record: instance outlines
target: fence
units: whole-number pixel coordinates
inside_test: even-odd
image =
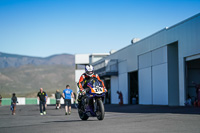
[[[39,104],[39,102],[37,98],[29,98],[19,97],[17,98],[18,102],[17,105],[34,105]],[[1,103],[2,107],[4,105],[10,105],[11,103],[11,98],[2,98],[2,105]],[[56,104],[56,99],[54,98],[49,98],[47,99],[47,103],[48,105],[52,104]],[[61,104],[64,104],[64,99],[61,98]],[[74,102],[73,101],[73,97],[71,100],[72,105]]]

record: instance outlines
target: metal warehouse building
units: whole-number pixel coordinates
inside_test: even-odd
[[[106,85],[109,90],[110,98],[110,103],[114,104],[118,104],[119,100],[118,99],[117,91],[121,91],[123,95],[124,104],[131,104],[135,99],[138,104],[153,105],[178,105],[182,106],[185,102],[188,97],[196,97],[196,94],[194,86],[192,82],[200,83],[200,14],[198,14],[173,26],[161,30],[156,33],[151,35],[124,48],[114,53],[108,55],[95,62],[89,62],[94,66],[95,72],[99,74],[101,78],[103,78]]]

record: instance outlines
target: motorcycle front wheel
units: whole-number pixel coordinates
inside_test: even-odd
[[[78,112],[79,116],[81,120],[86,120],[90,117],[88,115],[83,112],[83,111],[79,109]]]
[[[105,112],[103,103],[101,99],[98,99],[97,102],[97,109],[98,109],[96,113],[97,115],[97,119],[99,120],[103,120],[104,118]]]

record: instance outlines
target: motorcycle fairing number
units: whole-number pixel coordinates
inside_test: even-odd
[[[94,88],[95,92],[101,94],[99,93],[103,93],[103,89],[101,87],[98,87]]]

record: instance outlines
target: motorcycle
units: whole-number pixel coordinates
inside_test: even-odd
[[[80,109],[79,107],[78,112],[80,119],[85,120],[86,120],[90,117],[97,117],[98,120],[103,120],[104,118],[105,113],[103,101],[105,96],[106,91],[105,90],[102,85],[98,80],[97,78],[91,78],[87,83],[87,88],[80,94],[82,95]]]

